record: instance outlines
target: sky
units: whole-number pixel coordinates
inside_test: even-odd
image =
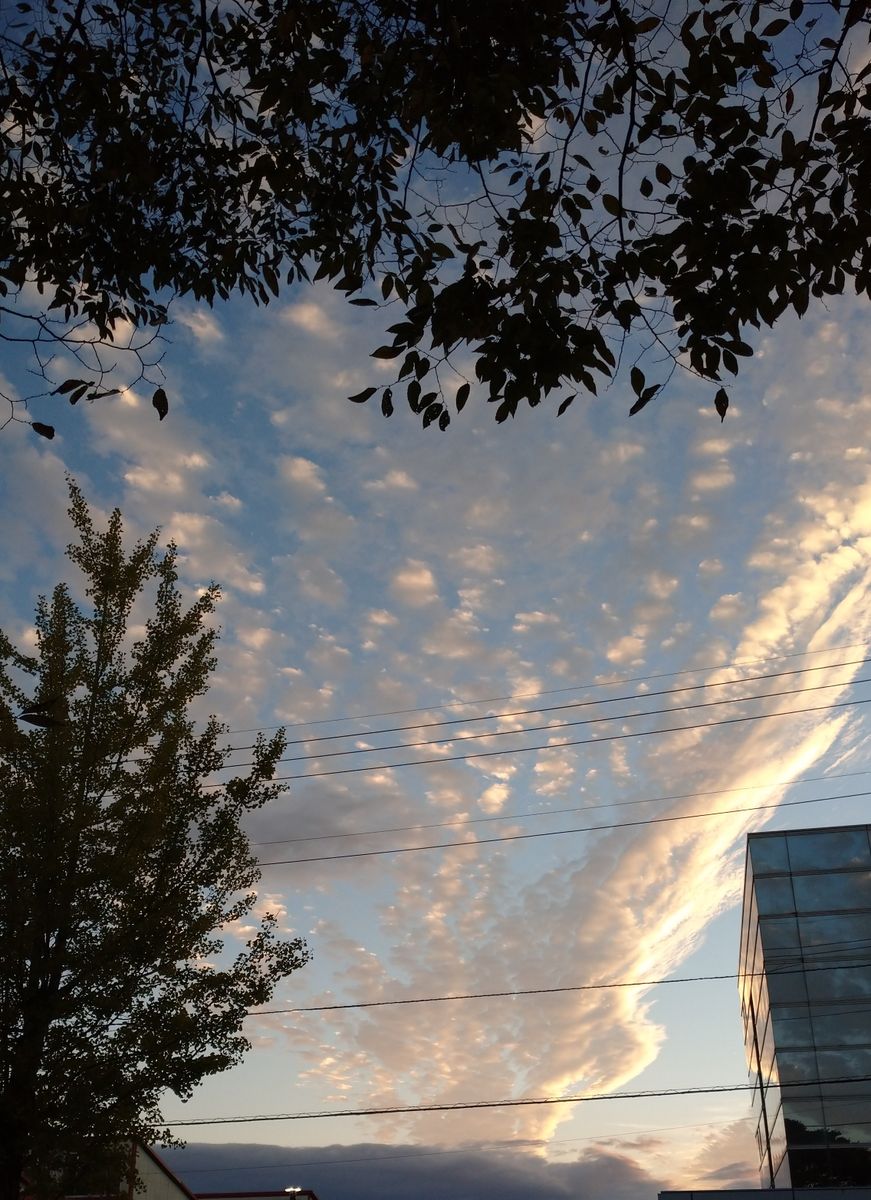
[[[871,562],[871,359],[865,311],[848,296],[757,337],[721,425],[708,387],[681,377],[635,418],[627,379],[555,416],[556,402],[497,428],[486,405],[471,403],[444,435],[399,406],[391,420],[345,399],[382,375],[367,353],[383,339],[384,316],[350,308],[326,289],[306,288],[258,310],[238,301],[213,310],[178,302],[164,362],[171,413],[160,423],[144,387],[74,410],[59,396],[33,402],[30,415],[58,428],[52,443],[13,423],[0,433],[0,627],[27,648],[35,596],[69,575],[65,471],[72,472],[101,518],[118,504],[132,537],[157,526],[178,544],[185,588],[222,583],[220,664],[202,713],[217,712],[240,764],[256,728],[288,727],[287,791],[247,823],[263,868],[257,907],[309,942],[313,962],[284,982],[268,1008],[292,1008],[619,983],[644,985],[249,1017],[250,1051],[242,1065],[200,1087],[187,1104],[168,1096],[164,1116],[189,1147],[166,1157],[195,1191],[312,1187],[322,1200],[397,1196],[646,1198],[663,1189],[758,1183],[746,1091],[622,1098],[618,1095],[746,1085],[735,978],[744,842],[748,830],[836,825],[868,819],[867,688]],[[352,1110],[597,1095],[597,1101],[365,1116],[298,1116]],[[245,941],[245,927],[228,930],[228,947]],[[7,358],[7,387],[20,379]]]

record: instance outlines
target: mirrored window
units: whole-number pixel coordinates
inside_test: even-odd
[[[787,849],[786,835],[766,835],[748,839],[748,845],[754,876],[770,872],[789,872],[789,859]]]
[[[871,907],[871,872],[864,871],[846,872],[834,872],[822,874],[793,875],[792,881],[794,889],[796,909],[799,913],[843,909],[866,909]],[[778,878],[758,881],[758,888],[765,884],[777,884],[784,882]],[[785,911],[785,909],[768,909],[765,911]],[[760,895],[760,908],[762,903]]]
[[[789,833],[788,839],[790,867],[794,871],[830,868],[871,867],[871,853],[867,832],[863,829],[845,830],[822,830]]]
[[[778,877],[774,876],[756,880],[755,895],[760,915],[787,913],[796,912],[791,877]]]
[[[871,1005],[871,966],[864,963],[856,963],[819,970],[808,971],[805,976],[808,996],[813,1001],[848,999],[867,1000]]]
[[[781,950],[793,950],[798,948],[800,944],[799,927],[795,917],[766,917],[760,918],[759,925],[760,938],[766,956],[770,956],[774,952]]]

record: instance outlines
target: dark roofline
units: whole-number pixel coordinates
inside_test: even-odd
[[[154,1150],[142,1143],[138,1143],[140,1149],[180,1190],[188,1200],[196,1200],[195,1196],[185,1184],[158,1155]]]
[[[794,828],[779,830],[766,830],[752,831],[747,834],[748,843],[751,839],[804,834],[866,830],[871,829],[871,823],[856,823],[855,824],[818,827]]]

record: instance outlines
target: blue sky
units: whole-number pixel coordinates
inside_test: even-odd
[[[309,940],[314,962],[284,984],[272,1008],[734,972],[744,833],[767,822],[783,828],[867,820],[866,798],[481,845],[479,839],[832,796],[868,788],[866,738],[863,706],[572,747],[559,742],[868,697],[860,660],[870,639],[871,511],[867,314],[844,298],[759,338],[721,426],[708,388],[676,375],[667,392],[634,419],[624,378],[601,397],[580,399],[557,421],[554,404],[499,427],[472,403],[443,435],[398,406],[393,419],[344,400],[385,369],[368,358],[384,321],[311,288],[258,311],[240,303],[211,311],[179,303],[165,360],[171,415],[159,424],[145,389],[74,411],[58,396],[35,402],[31,415],[58,427],[51,444],[14,424],[0,436],[4,557],[0,565],[0,625],[27,645],[34,597],[67,573],[64,470],[72,471],[99,512],[120,505],[132,534],[158,525],[179,544],[186,587],[222,582],[220,667],[203,712],[217,711],[241,748],[250,729],[286,723],[294,740],[342,732],[347,740],[294,746],[305,755],[456,735],[410,755],[446,761],[294,781],[289,792],[249,821],[264,862],[460,840],[462,848],[264,867],[259,904]],[[181,1120],[745,1083],[734,980],[534,997],[251,1018],[252,1051],[241,1067],[204,1085],[187,1105],[169,1097],[165,1116]],[[756,1179],[746,1096],[738,1093],[513,1109],[206,1126],[188,1129],[187,1163],[212,1165],[189,1179],[197,1189],[282,1185],[284,1165],[403,1152],[389,1179],[437,1197],[473,1178],[481,1196],[535,1183],[539,1194],[640,1197],[659,1187]],[[479,739],[469,745],[489,751],[552,741],[552,750],[451,762],[467,735],[788,689],[797,693],[761,702]],[[295,1182],[333,1200],[387,1184],[383,1165],[304,1166]],[[378,729],[557,704],[600,700],[596,707],[379,736]],[[844,661],[850,666],[643,700],[644,693]],[[284,764],[287,775],[405,761],[395,751]]]

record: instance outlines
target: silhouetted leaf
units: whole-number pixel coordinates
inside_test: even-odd
[[[55,435],[55,430],[53,426],[35,421],[31,423],[32,430],[41,436],[49,440],[53,439]]]
[[[381,410],[384,417],[390,417],[394,410],[392,400],[392,391],[390,388],[386,388],[383,394],[381,402]]]
[[[159,387],[155,391],[152,398],[152,404],[158,414],[160,422],[168,415],[168,399],[163,388]]]
[[[465,382],[458,388],[455,400],[457,412],[461,412],[468,400],[470,393],[470,384]]]
[[[358,393],[348,397],[349,402],[360,404],[364,403],[372,397],[378,389],[373,386],[366,388]]]
[[[722,424],[729,406],[729,399],[726,390],[720,387],[715,396],[714,402],[717,413],[720,417]]]
[[[645,377],[643,372],[637,366],[633,366],[630,373],[630,379],[632,388],[636,396],[640,396],[645,385]]]

